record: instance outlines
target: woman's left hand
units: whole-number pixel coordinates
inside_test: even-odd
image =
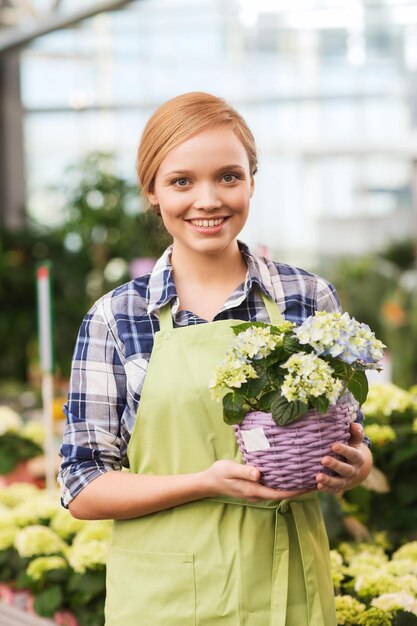
[[[350,424],[351,436],[348,444],[337,443],[332,446],[332,451],[345,459],[341,460],[330,456],[323,457],[322,464],[326,467],[336,472],[336,476],[330,476],[324,473],[319,473],[316,477],[318,490],[327,493],[336,493],[350,489],[362,482],[368,474],[372,465],[372,457],[368,447],[363,443],[364,435],[364,430],[361,424],[355,422]]]

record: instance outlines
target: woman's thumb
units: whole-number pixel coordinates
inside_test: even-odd
[[[260,478],[260,470],[253,466],[246,466],[248,479],[254,481],[258,481]]]

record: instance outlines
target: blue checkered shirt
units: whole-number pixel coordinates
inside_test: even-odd
[[[121,286],[99,299],[85,317],[80,328],[75,348],[67,404],[63,407],[67,419],[61,452],[62,462],[59,479],[62,489],[62,501],[65,507],[89,483],[104,472],[128,467],[127,451],[153,346],[155,333],[159,330],[159,309],[168,303],[171,304],[175,327],[207,322],[190,311],[180,310],[170,262],[172,247],[168,247],[152,271]],[[340,303],[334,287],[321,277],[289,265],[254,256],[244,243],[239,242],[239,247],[248,267],[245,282],[234,290],[214,319],[233,319],[268,322],[269,318],[257,287],[267,296],[274,300],[285,318],[298,324],[317,311],[323,310],[331,312],[340,311]],[[360,413],[357,421],[362,421],[363,417]]]

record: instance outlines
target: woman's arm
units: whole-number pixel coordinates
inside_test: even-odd
[[[216,461],[209,469],[198,473],[161,476],[132,474],[127,472],[115,471],[106,472],[89,483],[69,504],[69,510],[74,517],[80,519],[128,519],[142,516],[203,498],[222,495],[245,499],[252,502],[268,499],[280,500],[304,493],[300,491],[279,491],[259,484],[260,472],[255,467],[227,460]]]

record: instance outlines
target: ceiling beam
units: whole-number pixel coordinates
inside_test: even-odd
[[[101,0],[79,10],[64,14],[53,12],[44,16],[39,20],[35,20],[29,25],[26,23],[24,28],[9,28],[2,32],[0,30],[0,54],[20,47],[28,44],[37,38],[41,36],[57,30],[71,26],[83,20],[94,16],[100,13],[117,9],[136,0]]]

